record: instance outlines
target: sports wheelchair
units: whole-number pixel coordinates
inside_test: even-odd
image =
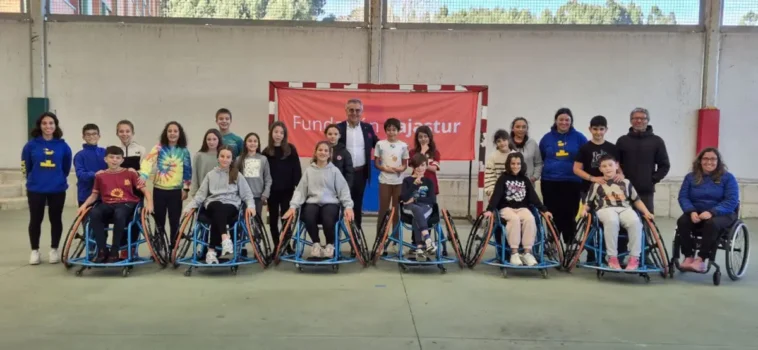
[[[506,223],[497,210],[492,211],[492,217],[488,220],[483,213],[479,215],[473,226],[466,245],[466,263],[468,267],[473,269],[480,261],[484,264],[499,267],[503,277],[507,277],[507,269],[539,270],[543,278],[548,278],[550,268],[556,268],[560,270],[563,262],[564,248],[558,232],[552,219],[541,213],[534,207],[529,208],[536,221],[536,233],[535,242],[532,248],[532,253],[539,264],[532,266],[524,265],[520,266],[512,265],[509,260],[511,254],[522,252],[524,248],[520,248],[518,252],[513,252],[507,242]],[[496,250],[496,257],[481,261],[488,246],[493,246]]]
[[[731,226],[722,230],[717,244],[711,253],[709,257],[706,271],[700,274],[707,274],[713,266],[716,269],[712,276],[713,284],[717,286],[721,283],[721,270],[719,265],[715,261],[718,250],[723,250],[727,253],[725,257],[725,265],[728,276],[732,281],[736,281],[740,279],[745,275],[749,263],[750,245],[749,233],[746,225],[743,221],[739,219],[739,208],[736,212],[737,218]],[[674,266],[682,273],[692,271],[683,271],[680,267],[679,259],[681,252],[680,233],[677,228],[673,242],[672,251],[673,255],[670,262],[670,266]],[[695,231],[695,251],[700,250],[702,236],[697,227]],[[672,267],[669,271],[669,275],[672,279],[675,272]]]
[[[164,268],[168,262],[168,240],[165,233],[156,232],[153,214],[147,214],[141,201],[135,208],[128,222],[124,233],[126,244],[121,246],[121,250],[126,250],[126,259],[117,262],[107,263],[94,263],[100,249],[97,245],[90,226],[90,212],[96,205],[103,205],[98,203],[89,207],[75,219],[65,237],[61,260],[64,266],[68,269],[75,265],[81,267],[75,272],[76,276],[82,276],[84,270],[94,267],[122,267],[122,277],[128,277],[134,266],[153,262],[157,262]],[[137,248],[145,242],[150,252],[150,257],[140,257]],[[109,227],[113,224],[112,217],[104,223],[107,231],[113,231]],[[110,244],[102,249],[110,250]]]
[[[354,221],[347,222],[344,217],[344,209],[339,209],[339,219],[335,225],[334,252],[333,257],[304,257],[305,247],[315,244],[309,239],[305,226],[300,217],[302,207],[298,208],[292,216],[285,220],[278,245],[275,250],[273,262],[276,266],[282,261],[292,262],[299,272],[304,272],[305,267],[330,267],[334,273],[338,273],[340,264],[357,262],[363,267],[367,267],[368,251],[364,234],[357,226]],[[343,255],[340,248],[345,243],[349,243],[352,253],[348,256]],[[289,245],[293,249],[286,249]]]
[[[270,264],[272,257],[270,240],[258,212],[255,216],[245,214],[247,206],[243,203],[240,208],[236,220],[228,224],[229,228],[228,232],[234,244],[234,252],[231,258],[218,257],[219,264],[206,264],[205,257],[208,249],[211,232],[211,220],[205,213],[205,208],[193,209],[183,217],[171,255],[171,261],[175,270],[181,265],[189,266],[183,274],[188,277],[192,275],[192,270],[199,267],[228,268],[236,276],[239,266],[258,263],[265,269]],[[245,247],[246,243],[251,243],[254,257],[249,257]],[[217,251],[221,251],[221,247],[214,247]]]
[[[424,267],[435,266],[444,274],[447,270],[444,264],[458,263],[462,269],[465,265],[465,261],[462,255],[463,251],[458,234],[451,216],[447,210],[441,210],[436,203],[432,208],[432,212],[427,221],[431,236],[437,249],[434,256],[426,256],[426,260],[419,260],[403,251],[406,247],[410,252],[416,249],[416,245],[404,241],[404,227],[412,231],[412,215],[403,212],[401,204],[399,214],[394,207],[381,218],[382,222],[371,252],[371,263],[375,265],[379,259],[397,263],[401,271],[406,272],[412,267]],[[448,241],[450,242],[455,253],[455,257],[446,257],[443,252]],[[398,247],[397,252],[389,253],[384,253],[391,243]],[[400,215],[400,219],[397,225],[392,225],[395,215]]]
[[[631,271],[624,270],[625,264],[623,260],[630,253],[620,246],[618,256],[622,269],[610,269],[605,260],[606,255],[604,240],[603,227],[594,211],[588,212],[587,216],[581,218],[577,223],[575,237],[566,250],[564,266],[567,272],[571,272],[575,266],[595,269],[597,278],[601,280],[606,272],[637,274],[643,278],[646,283],[650,282],[650,273],[659,273],[665,279],[668,273],[669,255],[655,222],[646,218],[635,210],[640,219],[643,227],[639,268]],[[585,250],[593,252],[595,257],[595,261],[580,262],[581,253]],[[628,237],[625,229],[620,227],[619,238]]]

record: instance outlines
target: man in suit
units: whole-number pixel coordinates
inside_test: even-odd
[[[363,107],[362,101],[358,99],[351,99],[347,101],[345,109],[347,120],[337,124],[340,132],[340,136],[339,143],[345,146],[350,154],[353,162],[354,169],[353,182],[350,188],[351,195],[354,205],[355,221],[358,227],[362,229],[362,207],[365,188],[370,178],[370,162],[373,149],[379,140],[378,137],[370,124],[361,121],[362,117]]]

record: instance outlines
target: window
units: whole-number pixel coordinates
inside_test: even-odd
[[[724,0],[724,5],[722,23],[725,26],[758,26],[758,0]]]
[[[0,0],[0,13],[25,13],[24,4],[24,0]]]

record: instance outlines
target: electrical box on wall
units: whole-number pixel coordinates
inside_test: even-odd
[[[36,120],[38,119],[40,115],[44,113],[49,111],[49,98],[39,98],[33,97],[27,99],[27,116],[28,124],[27,135],[30,135],[31,130],[35,127]]]

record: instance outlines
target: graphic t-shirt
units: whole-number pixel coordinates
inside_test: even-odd
[[[113,171],[107,170],[104,172],[96,175],[92,192],[99,194],[102,202],[107,204],[128,203],[138,203],[141,199],[134,194],[133,187],[141,190],[145,187],[145,183],[137,173],[125,169],[118,171]]]
[[[603,185],[593,183],[586,197],[586,203],[593,206],[597,210],[610,207],[614,207],[631,208],[632,204],[639,199],[637,192],[627,178],[619,182],[616,182],[612,180],[607,180],[607,184]]]
[[[414,198],[416,203],[432,206],[436,203],[436,195],[434,190],[435,186],[431,179],[424,177],[421,178],[421,184],[415,184],[416,179],[410,175],[403,180],[402,185],[400,199],[405,202],[411,199],[409,198]]]
[[[401,167],[409,158],[409,150],[407,144],[402,141],[391,142],[387,140],[380,140],[375,147],[374,156],[379,159],[382,165],[390,167]],[[398,185],[402,184],[404,173],[389,173],[382,171],[379,177],[380,184]]]
[[[605,155],[612,155],[617,161],[619,156],[617,147],[613,143],[605,141],[603,144],[598,145],[592,142],[588,142],[580,147],[579,151],[576,156],[575,161],[582,163],[583,170],[594,177],[603,176],[599,168],[600,164],[599,159]],[[592,182],[583,180],[582,187],[582,192],[585,193],[590,189]]]

